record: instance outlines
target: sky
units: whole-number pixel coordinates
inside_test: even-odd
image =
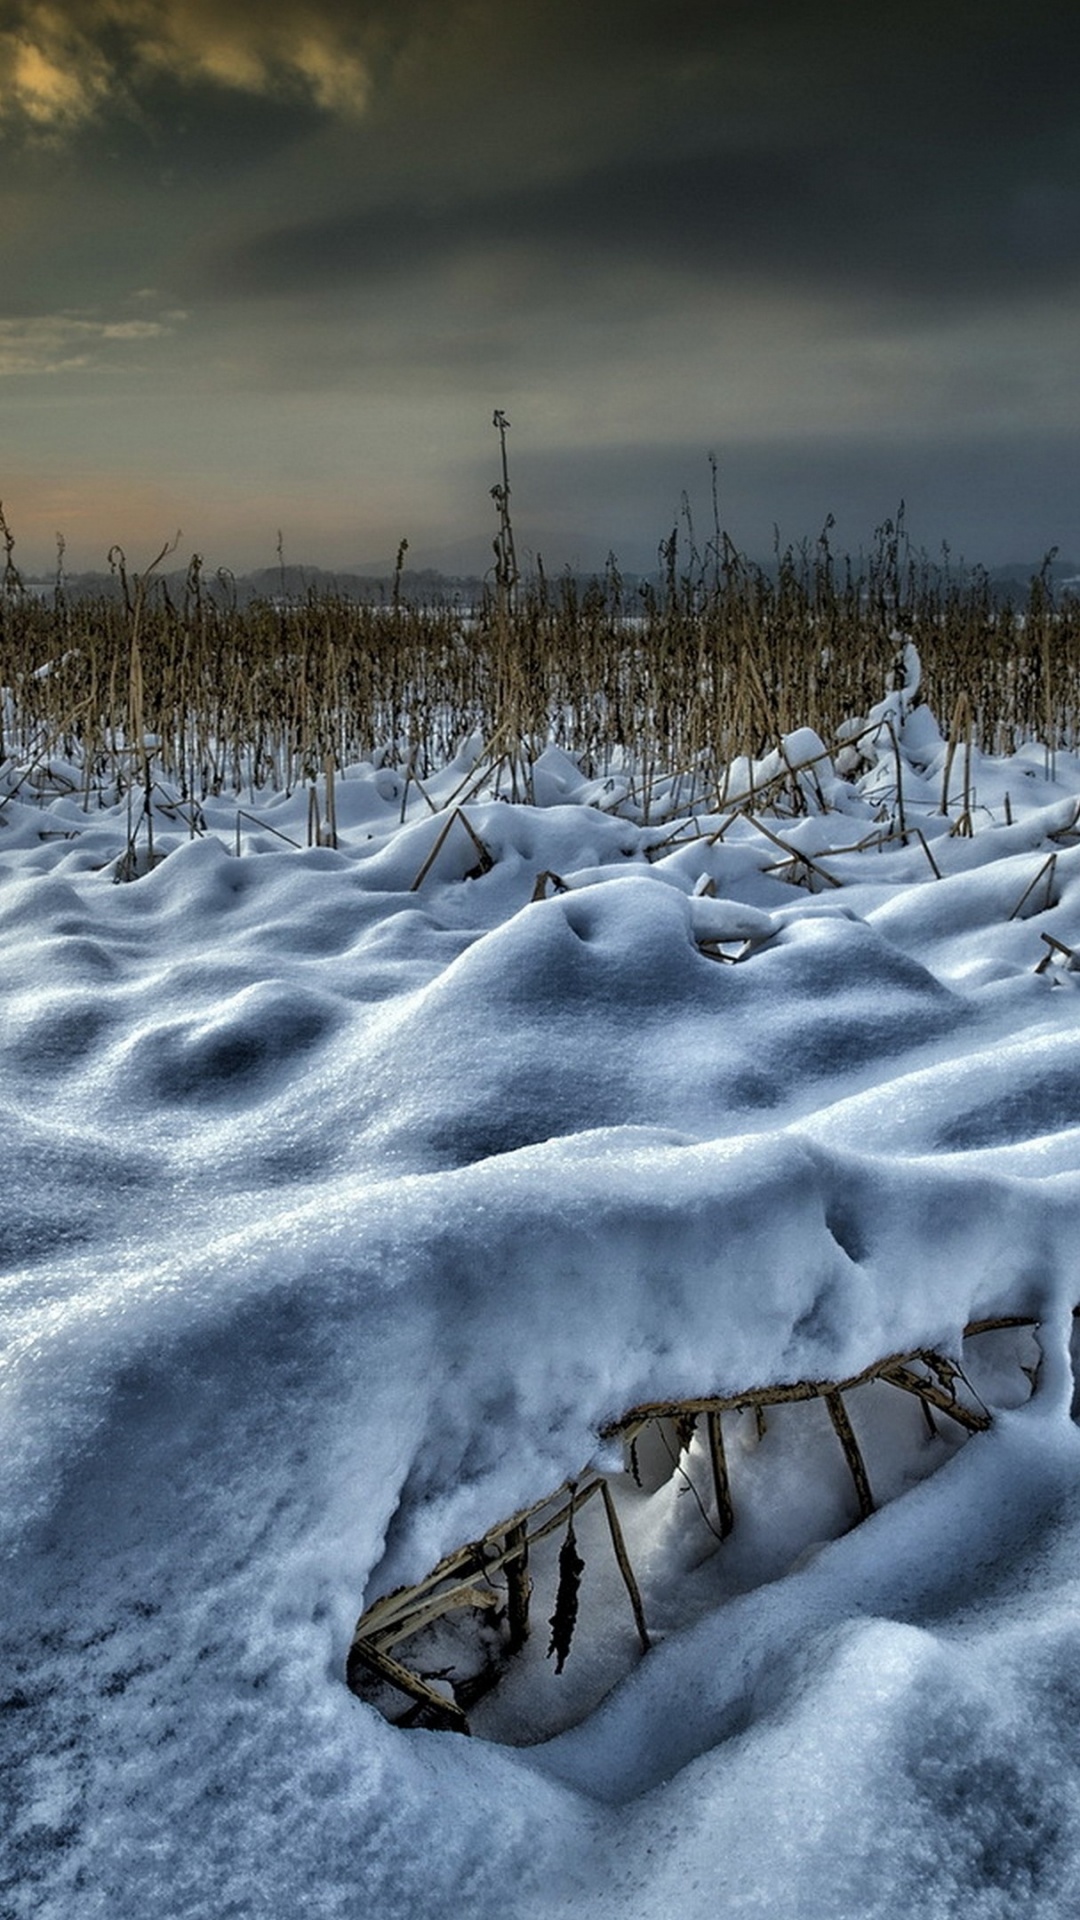
[[[915,544],[986,564],[1080,554],[1076,476],[1080,396],[1080,120],[1075,105],[1080,33],[1073,0],[916,0],[890,9],[835,0],[514,0],[259,0],[0,0],[0,495],[22,567],[47,572],[62,534],[68,568],[100,567],[114,542],[137,567],[179,533],[179,554],[242,570],[288,560],[333,568],[391,561],[403,537],[416,567],[487,564],[500,452],[492,413],[504,410],[518,549],[550,566],[598,564],[612,548],[626,567],[648,567],[688,504],[699,546],[711,533],[713,460],[722,526],[753,557],[817,534],[833,514],[833,544],[857,552],[902,502]]]

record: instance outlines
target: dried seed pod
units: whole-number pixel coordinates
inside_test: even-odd
[[[577,1551],[572,1508],[567,1531],[559,1556],[559,1579],[554,1612],[549,1621],[552,1630],[547,1657],[556,1656],[556,1674],[561,1674],[570,1650],[577,1619],[579,1591],[584,1562]]]

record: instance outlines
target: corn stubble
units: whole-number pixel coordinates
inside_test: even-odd
[[[1055,603],[1045,566],[1019,608],[995,605],[985,574],[958,576],[906,550],[900,525],[889,522],[859,566],[833,558],[825,531],[815,546],[786,551],[769,570],[750,563],[719,533],[702,554],[673,531],[654,581],[629,590],[612,558],[604,575],[588,583],[537,574],[509,591],[502,573],[481,604],[409,602],[396,575],[392,594],[376,605],[315,591],[297,603],[239,605],[227,579],[207,583],[195,558],[181,589],[154,571],[130,578],[119,550],[113,549],[114,593],[71,601],[60,583],[48,602],[21,591],[11,560],[0,604],[0,685],[8,690],[0,751],[25,769],[57,758],[79,768],[86,808],[134,790],[147,808],[154,776],[192,807],[209,795],[291,790],[366,759],[399,766],[416,787],[478,735],[507,799],[530,800],[532,763],[549,741],[574,754],[587,777],[628,776],[645,813],[656,780],[679,778],[683,810],[724,803],[728,768],[741,756],[761,756],[796,726],[811,726],[828,742],[840,724],[876,702],[902,633],[920,649],[925,694],[935,712],[952,715],[952,792],[973,744],[997,754],[1040,739],[1049,758],[1078,739],[1080,602],[1068,595]]]

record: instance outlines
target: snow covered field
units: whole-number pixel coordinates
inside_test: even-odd
[[[536,766],[531,807],[488,796],[467,751],[426,787],[437,806],[466,791],[465,820],[437,813],[389,767],[356,766],[336,783],[337,847],[305,847],[308,794],[212,800],[196,825],[160,806],[150,871],[117,885],[130,836],[145,866],[146,826],[121,806],[84,809],[78,767],[6,764],[0,782],[3,1345],[0,1913],[20,1920],[389,1919],[465,1914],[610,1920],[1071,1916],[1080,1910],[1080,1453],[1070,1348],[1080,1264],[1080,758],[1033,745],[1006,761],[956,757],[943,813],[944,744],[913,680],[835,764],[804,731],[767,765],[733,770],[726,810],[687,818],[659,793],[647,824],[625,787],[591,784],[554,749]],[[601,1457],[600,1428],[638,1403],[854,1375],[882,1357],[930,1346],[957,1358],[967,1322],[1011,1313],[1040,1321],[971,1377],[996,1410],[990,1432],[931,1436],[918,1407],[852,1400],[880,1510],[851,1532],[851,1487],[819,1406],[780,1409],[763,1437],[734,1433],[737,1529],[721,1547],[709,1526],[707,1479],[632,1494],[635,1559],[654,1645],[642,1657],[619,1577],[586,1535],[578,1635],[557,1678],[539,1633],[474,1718],[473,1737],[393,1726],[345,1687],[345,1659],[359,1610]]]

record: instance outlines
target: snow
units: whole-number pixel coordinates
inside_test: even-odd
[[[1006,762],[972,754],[972,835],[956,833],[962,774],[941,814],[945,750],[907,649],[901,686],[858,726],[847,780],[808,729],[750,770],[748,814],[680,813],[672,785],[645,812],[635,780],[597,781],[552,747],[534,770],[531,806],[501,800],[467,751],[417,792],[389,767],[351,767],[336,783],[338,846],[306,846],[307,793],[215,797],[192,834],[183,809],[160,805],[152,843],[129,800],[85,802],[82,769],[55,759],[0,771],[0,1048],[6,1139],[0,1230],[0,1522],[5,1560],[0,1911],[16,1920],[487,1914],[568,1917],[1060,1915],[1080,1908],[1080,1451],[1070,1353],[1080,1240],[1080,845],[1074,844],[1080,757],[1028,747]],[[578,1636],[557,1679],[538,1633],[473,1716],[473,1737],[393,1726],[344,1686],[345,1655],[361,1608],[584,1469],[620,1465],[599,1430],[637,1404],[856,1375],[886,1356],[931,1346],[957,1357],[969,1321],[1006,1313],[1040,1327],[965,1343],[965,1369],[996,1411],[988,1433],[927,1435],[916,1402],[878,1382],[849,1393],[880,1509],[854,1531],[847,1471],[821,1404],[774,1408],[760,1445],[749,1413],[731,1426],[737,1529],[722,1547],[707,1527],[708,1477],[692,1451],[682,1479],[621,1494],[654,1645],[643,1658],[595,1502],[578,1523],[586,1566]],[[556,1541],[536,1565],[537,1613],[552,1584]],[[117,883],[130,842],[141,877]]]

